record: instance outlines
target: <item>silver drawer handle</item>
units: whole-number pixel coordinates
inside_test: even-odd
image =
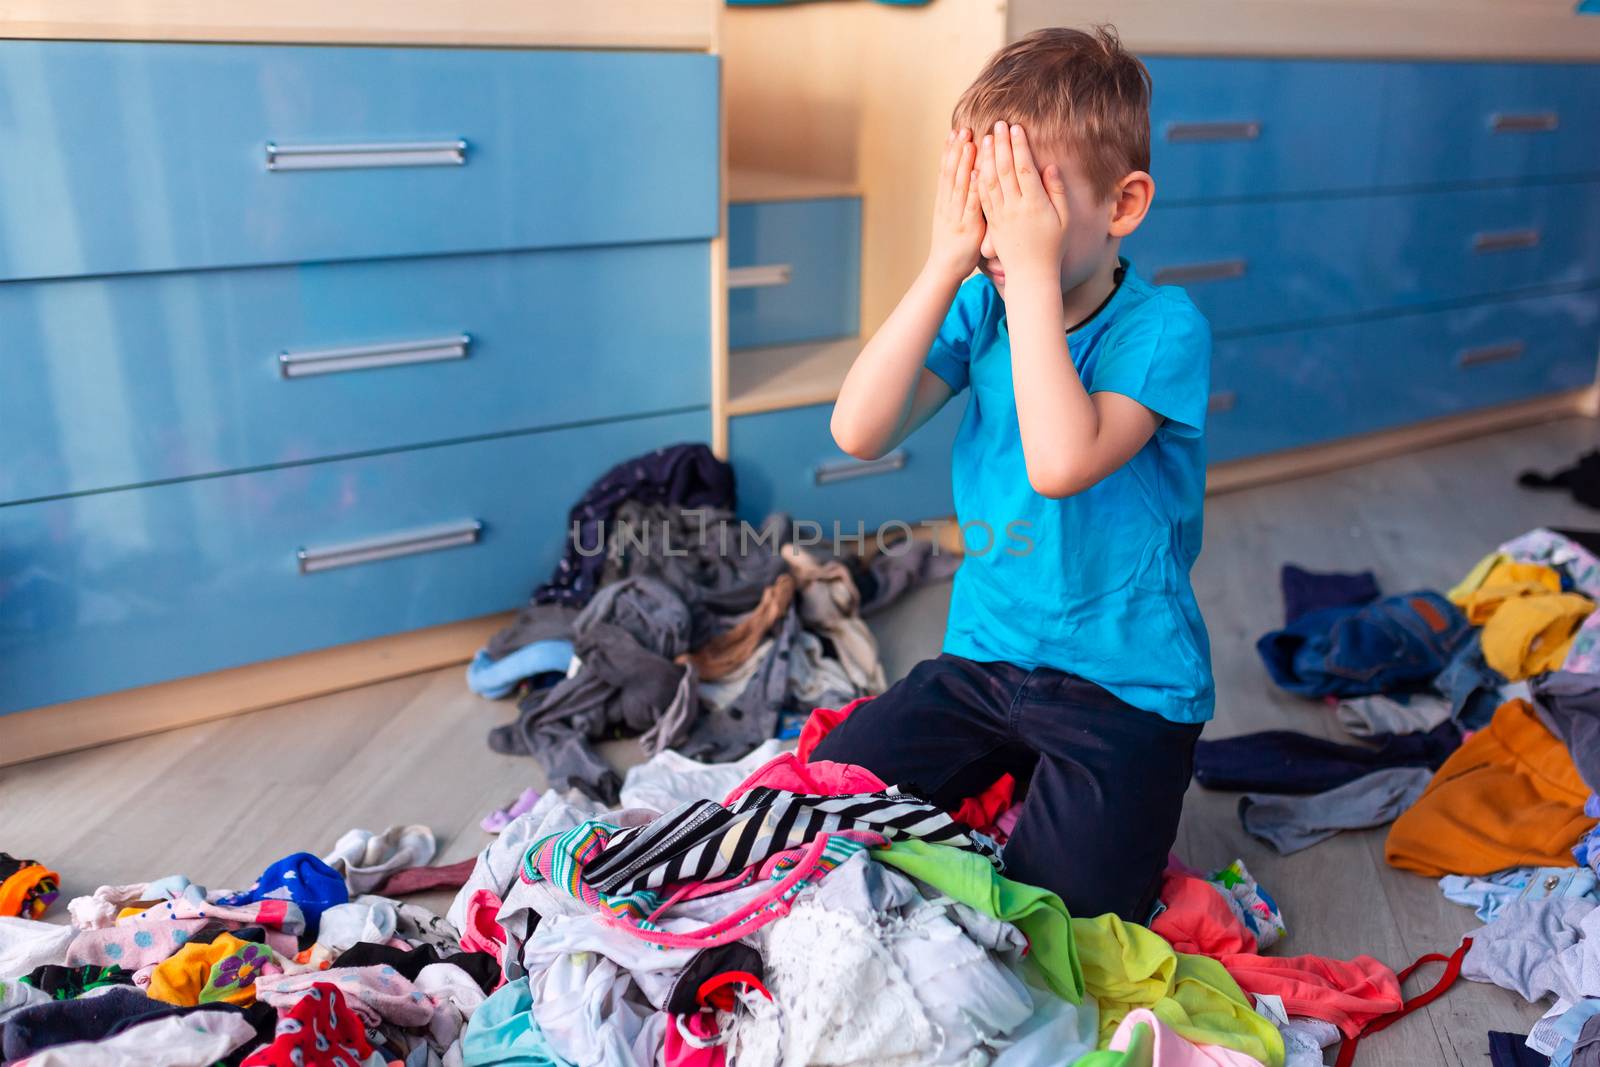
[[[1166,139],[1172,143],[1256,140],[1260,136],[1262,125],[1259,121],[1243,121],[1239,122],[1199,122],[1169,123],[1165,130]]]
[[[1546,112],[1516,113],[1496,113],[1490,116],[1490,126],[1494,133],[1522,133],[1555,131],[1559,126],[1559,113],[1554,111]]]
[[[300,574],[307,574],[371,562],[423,553],[447,548],[470,545],[479,541],[484,526],[480,520],[467,521],[417,529],[374,538],[314,548],[299,548],[296,553]]]
[[[305,377],[333,373],[466,358],[471,340],[470,335],[461,335],[373,345],[281,352],[278,357],[281,375],[286,378]]]
[[[1211,414],[1229,412],[1237,406],[1237,392],[1233,390],[1224,390],[1209,394],[1207,406],[1207,412]]]
[[[381,167],[458,166],[465,164],[468,144],[464,139],[443,141],[293,145],[268,142],[265,147],[267,169],[273,171],[286,171]]]
[[[1525,353],[1525,344],[1520,341],[1504,343],[1463,350],[1457,354],[1455,362],[1459,369],[1480,365],[1517,360]]]
[[[1538,246],[1543,238],[1540,229],[1529,228],[1491,232],[1482,232],[1474,235],[1472,242],[1473,251],[1477,253],[1488,253],[1511,250],[1532,248]]]
[[[792,281],[793,267],[788,264],[773,264],[730,268],[727,273],[727,286],[729,290],[784,286]]]
[[[903,469],[907,464],[909,456],[904,450],[897,449],[877,459],[868,461],[847,460],[818,464],[813,470],[814,485],[820,486],[842,481],[890,473]]]
[[[1240,258],[1181,265],[1157,269],[1153,276],[1154,283],[1158,285],[1181,285],[1239,278],[1247,273],[1247,260]]]

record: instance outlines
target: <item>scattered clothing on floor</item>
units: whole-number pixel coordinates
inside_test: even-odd
[[[676,505],[686,509],[733,509],[735,479],[731,466],[716,458],[704,444],[682,444],[660,449],[619,463],[600,477],[573,506],[569,514],[563,556],[552,578],[533,592],[533,602],[584,606],[598,589],[607,554],[603,550],[610,532],[606,527],[620,505],[629,500]]]
[[[20,859],[0,851],[0,916],[14,916],[29,919],[40,919],[59,894],[60,878],[58,874],[32,859]]]
[[[1484,659],[1480,633],[1476,629],[1461,644],[1450,661],[1433,682],[1433,687],[1449,701],[1452,717],[1465,729],[1480,729],[1488,723],[1499,706],[1514,695],[1507,691],[1507,679],[1487,665]]]
[[[1260,955],[1254,934],[1209,882],[1176,869],[1167,870],[1160,898],[1165,907],[1151,920],[1150,929],[1180,953],[1193,953],[1218,961],[1241,989],[1253,995],[1279,996],[1288,1014],[1322,1020],[1336,1025],[1348,1037],[1358,1034],[1366,1024],[1403,1006],[1400,985],[1394,971],[1367,955],[1347,961],[1307,955],[1279,958]]]
[[[1532,1003],[1551,995],[1570,1003],[1584,998],[1586,988],[1600,994],[1600,987],[1594,987],[1594,972],[1584,968],[1585,937],[1595,930],[1596,903],[1592,900],[1550,897],[1542,899],[1513,901],[1502,907],[1493,921],[1469,933],[1473,943],[1463,963],[1462,977],[1506,988]]]
[[[1569,491],[1576,502],[1588,507],[1600,509],[1600,450],[1592,450],[1579,456],[1573,465],[1546,474],[1533,470],[1524,471],[1518,478],[1518,485],[1533,489],[1555,489]]]
[[[1500,546],[1499,551],[1505,558],[1546,564],[1557,569],[1572,590],[1594,600],[1600,600],[1600,544],[1592,532],[1538,528]],[[1573,637],[1562,668],[1577,673],[1600,673],[1600,613],[1590,613]]]
[[[1205,879],[1219,891],[1241,922],[1255,938],[1259,949],[1265,950],[1287,934],[1287,929],[1277,904],[1250,873],[1241,859],[1235,861],[1206,875]]]
[[[908,538],[888,545],[868,559],[853,561],[852,573],[861,595],[860,615],[864,618],[870,618],[895,603],[912,589],[922,584],[950,578],[961,564],[961,554],[944,550],[937,541]]]
[[[475,865],[473,858],[452,864],[433,866],[417,866],[400,868],[387,874],[374,890],[379,895],[390,897],[400,897],[440,889],[457,889],[465,884]]]
[[[1562,671],[1543,675],[1533,680],[1530,686],[1533,709],[1540,719],[1564,744],[1578,772],[1591,791],[1600,791],[1600,676]]]
[[[133,971],[115,966],[86,966],[43,965],[16,980],[47,994],[52,999],[72,999],[94,991],[120,985],[132,985],[134,981]]]
[[[1309,697],[1370,695],[1426,686],[1441,672],[1472,628],[1457,607],[1435,592],[1416,591],[1360,605],[1321,609],[1301,617],[1281,630],[1267,633],[1256,645],[1270,677],[1286,691]]]
[[[1213,741],[1201,740],[1195,747],[1195,778],[1204,788],[1228,791],[1256,791],[1281,794],[1305,795],[1330,791],[1380,769],[1400,767],[1438,768],[1461,745],[1461,730],[1448,720],[1428,732],[1373,737],[1374,747],[1342,744],[1290,731],[1266,731]]]
[[[391,826],[380,833],[357,828],[349,831],[340,837],[329,854],[323,857],[323,862],[342,875],[351,894],[371,892],[392,873],[404,868],[427,865],[436,853],[436,842],[430,829],[424,825]]]
[[[1247,794],[1240,799],[1238,811],[1242,826],[1248,833],[1273,847],[1281,855],[1291,855],[1345,831],[1387,825],[1412,805],[1427,787],[1434,773],[1426,767],[1393,767],[1372,772],[1326,792],[1304,796],[1265,794]]]
[[[1285,625],[1289,626],[1305,616],[1328,609],[1358,607],[1378,599],[1381,594],[1375,575],[1370,571],[1351,573],[1309,571],[1293,564],[1285,564],[1279,573],[1284,605]]]
[[[315,983],[279,1017],[275,1036],[271,1043],[255,1051],[243,1060],[242,1067],[363,1067],[373,1054],[363,1022],[348,1006],[340,989],[331,983]]]
[[[1585,803],[1583,811],[1585,818],[1596,820],[1595,826],[1573,847],[1573,855],[1576,862],[1589,868],[1600,876],[1600,796],[1592,794]]]
[[[1378,694],[1360,697],[1348,697],[1339,701],[1336,710],[1337,719],[1347,733],[1360,738],[1430,731],[1453,717],[1452,704],[1444,698],[1426,692],[1392,695]]]
[[[1518,867],[1482,876],[1448,875],[1440,879],[1439,885],[1446,899],[1474,908],[1476,916],[1485,923],[1492,922],[1506,905],[1521,900],[1541,900],[1547,898],[1583,899],[1600,904],[1600,885],[1594,872],[1586,867]]]
[[[1589,791],[1562,742],[1542,723],[1526,700],[1512,700],[1500,707],[1489,725],[1473,734],[1439,768],[1425,791],[1392,825],[1385,844],[1385,858],[1393,866],[1430,876],[1490,874],[1511,867],[1572,865],[1571,848],[1595,826],[1583,812]]]
[[[624,808],[667,812],[687,803],[700,800],[719,800],[727,796],[756,771],[779,755],[783,749],[782,744],[773,738],[736,761],[725,763],[707,763],[691,759],[674,750],[664,750],[642,764],[629,768],[624,777],[619,801]]]
[[[468,687],[485,698],[498,699],[512,695],[522,683],[551,675],[558,678],[567,672],[575,652],[571,640],[541,640],[508,653],[499,659],[492,659],[487,649],[480,649],[469,663],[466,674]]]
[[[306,932],[315,937],[324,909],[349,901],[349,890],[341,873],[311,854],[302,852],[282,858],[267,867],[251,888],[240,892],[219,896],[212,902],[217,905],[231,907],[267,902],[288,901],[296,905],[303,918]],[[161,906],[172,912],[173,902]]]

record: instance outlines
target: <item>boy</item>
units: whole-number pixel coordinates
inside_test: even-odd
[[[1179,288],[1150,286],[1117,252],[1149,210],[1149,75],[1109,30],[1041,30],[997,52],[957,104],[940,171],[929,256],[920,276],[850,369],[833,412],[832,432],[841,449],[871,459],[894,448],[959,391],[973,391],[953,452],[954,498],[970,550],[955,579],[944,651],[862,708],[825,739],[812,758],[860,764],[909,791],[950,808],[1007,772],[1032,783],[1003,857],[1008,877],[1058,892],[1072,913],[1149,920],[1192,770],[1193,747],[1214,706],[1208,639],[1188,578],[1200,549],[1210,326]]]

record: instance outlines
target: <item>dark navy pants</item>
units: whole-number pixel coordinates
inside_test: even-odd
[[[1004,663],[980,663],[944,654],[922,663],[881,696],[865,704],[826,737],[810,758],[857,764],[905,790],[950,810],[1007,772],[1030,783],[1017,826],[1003,852],[1006,877],[1057,892],[1073,915],[1092,916],[1110,912],[1140,924],[1149,918],[1178,825],[1201,726],[1173,723],[1154,713],[1136,709],[1083,678],[1045,668],[1030,670]]]

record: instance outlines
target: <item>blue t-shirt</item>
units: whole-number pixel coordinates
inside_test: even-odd
[[[1190,583],[1190,570],[1201,549],[1205,461],[1203,430],[1209,393],[1210,325],[1180,288],[1151,286],[1124,263],[1125,274],[1119,288],[1094,316],[1067,336],[1069,352],[1087,392],[1120,392],[1163,418],[1153,437],[1128,463],[1082,493],[1058,500],[1035,493],[1028,479],[1015,401],[1004,303],[990,281],[981,275],[964,282],[924,362],[956,391],[972,390],[953,451],[953,494],[969,552],[956,574],[944,650],[969,659],[1055,669],[1085,677],[1135,707],[1184,723],[1207,721],[1215,705],[1208,636]]]

